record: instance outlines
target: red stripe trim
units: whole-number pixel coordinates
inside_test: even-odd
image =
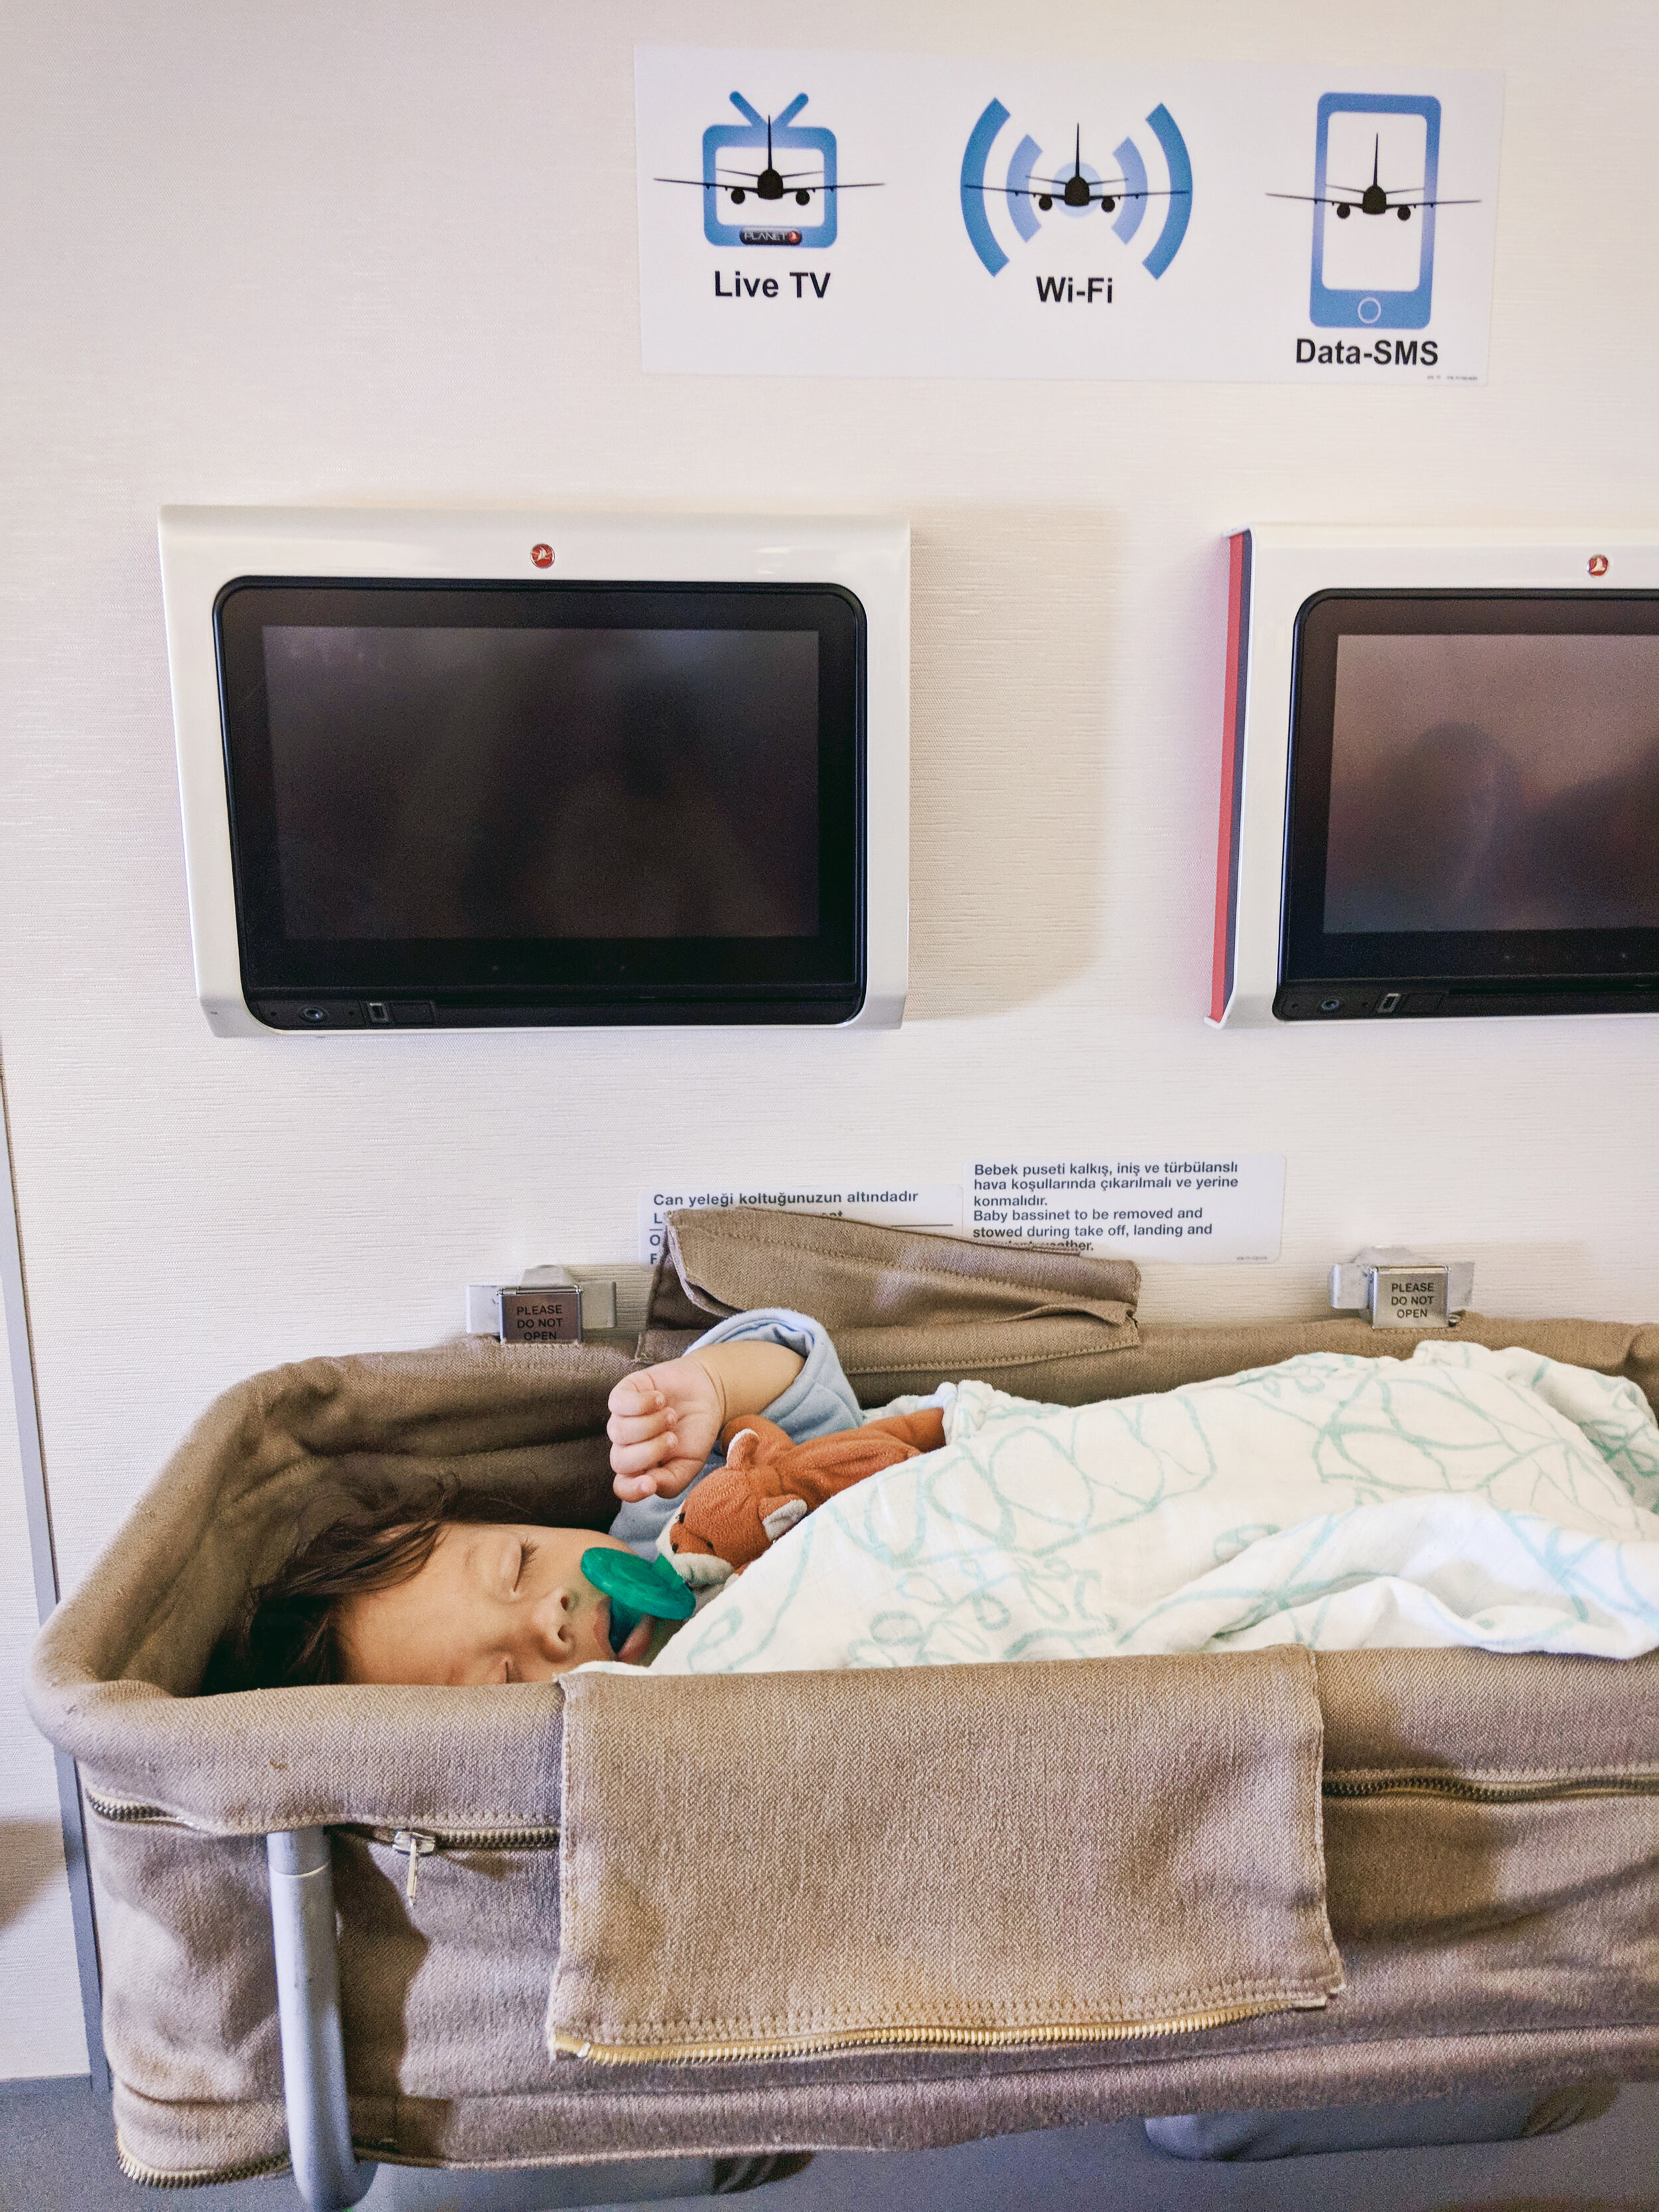
[[[1230,538],[1229,609],[1224,692],[1211,1008],[1211,1019],[1219,1022],[1224,1013],[1227,996],[1227,950],[1230,915],[1234,890],[1231,865],[1234,829],[1235,782],[1239,728],[1242,628],[1247,533],[1240,532]]]

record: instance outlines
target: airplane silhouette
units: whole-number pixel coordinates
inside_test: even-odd
[[[1346,199],[1334,198],[1330,193],[1309,195],[1269,192],[1265,196],[1329,205],[1340,220],[1347,220],[1355,210],[1369,216],[1379,216],[1392,212],[1402,222],[1409,222],[1413,207],[1425,208],[1443,205],[1479,204],[1479,200],[1411,198],[1404,193],[1393,193],[1380,185],[1380,133],[1374,141],[1373,175],[1369,184],[1359,187],[1334,185],[1331,192],[1346,192],[1353,196]]]
[[[1188,196],[1184,189],[1128,188],[1121,175],[1104,179],[1097,184],[1084,176],[1080,158],[1080,124],[1076,131],[1073,173],[1064,178],[1035,178],[1031,186],[998,185],[982,183],[973,188],[1033,199],[1042,211],[1051,210],[1057,197],[1065,206],[1079,209],[1097,204],[1107,215],[1114,212],[1120,200],[1155,197]]]
[[[765,166],[758,171],[716,167],[715,179],[683,179],[659,176],[653,181],[693,185],[701,190],[727,190],[732,204],[742,204],[751,191],[757,201],[775,203],[792,195],[800,206],[808,206],[815,195],[852,189],[882,189],[881,181],[830,184],[822,180],[803,186],[799,179],[814,174],[810,171],[780,173],[775,167],[772,140],[773,118],[767,117],[767,157]]]

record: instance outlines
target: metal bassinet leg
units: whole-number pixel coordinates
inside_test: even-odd
[[[360,2201],[370,2187],[377,2167],[356,2160],[352,2143],[346,2092],[330,1847],[326,1830],[314,1826],[267,1836],[270,1901],[288,2132],[295,2184],[311,2212],[340,2212]]]

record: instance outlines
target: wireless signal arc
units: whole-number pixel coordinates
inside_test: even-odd
[[[1150,185],[1146,162],[1131,137],[1112,150],[1115,170],[1103,175],[1085,163],[1081,124],[1075,126],[1070,171],[1039,173],[1043,150],[1028,133],[1018,142],[1002,183],[988,181],[986,173],[992,149],[1011,115],[1000,100],[993,97],[979,117],[964,149],[960,182],[961,210],[969,240],[988,272],[995,276],[1010,259],[990,223],[986,201],[992,197],[1002,198],[1018,238],[1029,244],[1041,227],[1040,216],[1055,210],[1076,216],[1097,208],[1114,220],[1113,233],[1127,244],[1138,233],[1152,200],[1169,201],[1163,226],[1143,264],[1154,277],[1161,276],[1179,250],[1190,219],[1193,175],[1185,141],[1167,107],[1161,103],[1146,118],[1160,147],[1170,181],[1164,188]]]

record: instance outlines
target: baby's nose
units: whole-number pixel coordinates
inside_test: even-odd
[[[563,1587],[557,1587],[548,1592],[538,1603],[532,1616],[532,1626],[538,1644],[550,1657],[561,1657],[568,1654],[571,1643],[568,1617],[572,1604],[571,1595]]]

